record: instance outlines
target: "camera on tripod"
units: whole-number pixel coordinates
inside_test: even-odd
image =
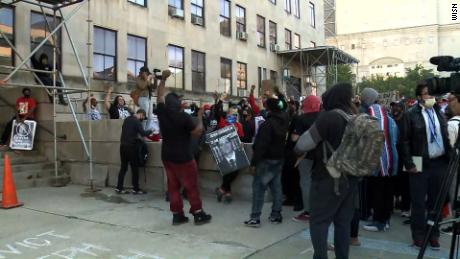
[[[451,56],[436,56],[430,58],[430,63],[437,66],[437,71],[442,72],[454,72],[448,77],[444,77],[442,78],[438,76],[426,79],[424,80],[427,82],[429,94],[432,95],[442,95],[448,93],[453,93],[460,94],[460,58],[454,58]]]

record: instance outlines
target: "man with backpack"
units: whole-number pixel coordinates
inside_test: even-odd
[[[432,212],[436,202],[436,198],[441,189],[442,181],[447,170],[449,159],[448,155],[450,148],[447,131],[446,121],[440,112],[434,97],[429,94],[426,82],[420,82],[417,86],[415,92],[418,100],[418,104],[413,106],[406,114],[405,122],[407,131],[403,139],[403,151],[404,166],[410,174],[411,220],[411,228],[413,241],[413,245],[417,248],[421,248],[426,233],[427,225],[427,219],[434,220],[435,216]],[[435,250],[440,250],[439,237],[439,227],[435,225],[429,239],[431,248]]]
[[[333,86],[322,95],[323,105],[325,112],[321,113],[313,126],[300,137],[296,145],[296,153],[299,155],[312,150],[315,163],[313,167],[310,202],[310,227],[312,242],[314,250],[314,259],[327,259],[328,244],[327,239],[330,224],[334,222],[334,242],[336,259],[349,259],[350,228],[355,206],[355,195],[357,195],[358,181],[358,176],[369,175],[371,168],[377,168],[383,144],[383,135],[378,126],[377,121],[364,114],[353,116],[357,111],[352,102],[352,85],[345,83],[340,83]]]
[[[121,166],[118,178],[117,188],[115,190],[116,193],[121,194],[125,194],[129,192],[123,188],[124,178],[128,168],[128,163],[130,163],[132,175],[133,194],[145,194],[145,192],[139,188],[139,174],[138,167],[142,165],[143,161],[140,159],[139,154],[143,144],[139,138],[139,135],[145,137],[151,134],[151,131],[144,131],[143,127],[141,123],[146,117],[146,113],[143,109],[139,109],[136,114],[126,118],[123,124],[122,129],[120,149],[121,162]]]
[[[373,222],[363,226],[364,230],[375,232],[381,232],[389,229],[389,223],[393,209],[393,183],[392,176],[397,175],[398,169],[398,154],[396,149],[396,145],[398,140],[398,128],[395,122],[387,113],[384,107],[378,104],[378,92],[372,88],[366,88],[362,90],[361,99],[368,108],[367,113],[378,120],[380,128],[383,132],[385,137],[384,148],[380,158],[380,166],[372,172],[372,176],[368,178],[368,186],[371,197],[371,202],[373,210]]]

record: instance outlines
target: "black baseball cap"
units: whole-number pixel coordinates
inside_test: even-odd
[[[144,66],[140,68],[140,73],[144,72],[150,75],[151,73],[148,67],[146,66]]]

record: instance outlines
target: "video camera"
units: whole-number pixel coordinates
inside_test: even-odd
[[[438,76],[426,79],[424,80],[427,82],[429,94],[432,95],[442,95],[448,93],[455,93],[460,95],[460,58],[454,58],[451,56],[436,56],[430,58],[430,63],[437,66],[437,71],[454,72],[448,77],[440,78]]]
[[[155,78],[160,80],[162,79],[162,75],[157,73],[161,73],[161,70],[159,69],[153,69],[153,74]]]

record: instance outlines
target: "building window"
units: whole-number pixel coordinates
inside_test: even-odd
[[[257,15],[257,43],[259,47],[261,47],[265,48],[265,18],[261,16]]]
[[[142,66],[146,65],[147,61],[146,48],[147,48],[146,39],[138,36],[128,35],[128,80],[134,80],[139,73],[139,71]]]
[[[300,4],[299,0],[293,0],[294,2],[294,16],[298,18],[300,18]]]
[[[292,48],[292,42],[291,35],[291,31],[287,29],[285,29],[285,46],[286,50],[291,50]]]
[[[300,49],[301,47],[301,39],[299,34],[295,33],[293,38],[294,44],[294,48],[296,49]]]
[[[224,58],[221,58],[221,80],[223,83],[223,88],[225,92],[232,94],[232,60]]]
[[[168,0],[168,6],[171,8],[183,10],[183,0]]]
[[[199,92],[205,92],[206,90],[206,86],[205,73],[206,69],[205,60],[205,53],[204,53],[197,51],[192,50],[192,91]]]
[[[314,29],[316,26],[315,9],[315,7],[314,3],[310,2],[309,3],[309,12],[310,24]]]
[[[230,1],[226,0],[220,0],[220,31],[221,35],[228,36],[226,37],[231,37],[231,30],[230,5]]]
[[[61,20],[60,18],[57,18],[56,22],[54,22],[54,17],[46,15],[46,23],[43,13],[38,13],[32,12],[31,15],[31,50],[34,50],[50,33],[52,31],[57,27]],[[53,65],[53,47],[56,46],[59,50],[61,46],[61,29],[53,36],[55,37],[50,37],[46,43],[35,53],[35,58],[38,59],[40,55],[45,54],[48,56],[49,63]],[[58,69],[62,60],[61,61],[61,56],[59,51],[56,52],[57,57],[57,61]],[[8,9],[1,8],[3,18],[3,13]],[[1,24],[9,22],[7,21],[1,20]],[[50,30],[48,28],[47,23],[49,24]],[[3,32],[5,30],[2,28]],[[56,40],[56,42],[53,41]]]
[[[277,44],[277,24],[271,21],[269,21],[269,40],[270,44]]]
[[[287,13],[291,13],[291,0],[284,0],[284,8]]]
[[[10,42],[14,45],[14,12],[12,8],[2,7],[0,10],[0,25],[3,32]],[[2,36],[0,39],[0,64],[3,65],[11,66],[14,64],[13,53],[12,48],[8,44]],[[11,70],[6,70],[0,69],[0,71],[6,73]]]
[[[272,4],[276,5],[276,0],[269,0]]]
[[[116,32],[114,31],[98,27],[94,27],[94,42],[93,65],[93,75],[94,79],[111,80],[115,81],[117,69],[116,64]]]
[[[246,13],[245,8],[242,7],[237,5],[236,8],[236,26],[237,32],[246,32]]]
[[[148,1],[144,0],[129,0],[127,1],[141,6],[147,7],[146,6],[146,2]]]
[[[172,45],[168,45],[168,60],[169,70],[172,72],[171,79],[167,80],[167,87],[179,88],[183,89],[184,87],[184,49],[181,47],[176,46]]]
[[[191,0],[191,15],[192,23],[196,24],[194,25],[199,25],[204,26],[204,4],[203,0]]]
[[[311,48],[315,48],[316,46],[316,42],[312,41],[310,41],[310,46]],[[341,46],[341,49],[343,49],[343,46]]]
[[[247,89],[247,64],[240,62],[238,62],[237,65],[237,87],[240,89]]]
[[[277,79],[277,72],[273,70],[270,70],[270,80],[274,81],[275,83]]]

